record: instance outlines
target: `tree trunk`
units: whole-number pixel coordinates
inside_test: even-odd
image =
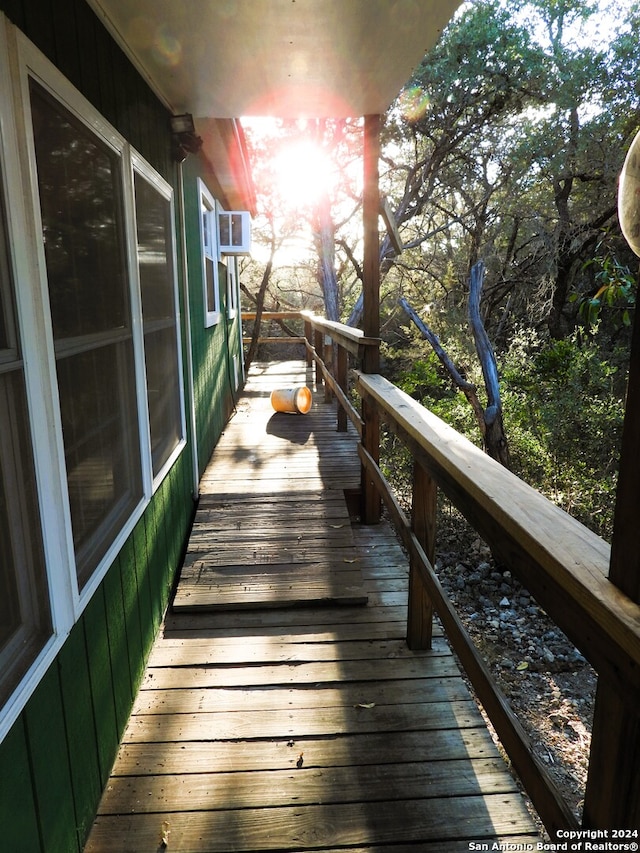
[[[266,292],[268,286],[273,265],[273,261],[276,247],[272,244],[270,257],[265,267],[259,289],[255,299],[256,307],[256,316],[254,324],[250,343],[245,358],[244,366],[247,373],[257,351],[260,334],[261,320]]]
[[[464,379],[443,348],[437,336],[421,319],[403,297],[398,301],[424,337],[428,341],[455,384],[464,394],[472,408],[482,436],[485,452],[505,467],[510,469],[510,457],[503,422],[497,368],[493,351],[480,316],[479,306],[484,274],[484,264],[480,262],[471,269],[469,304],[469,317],[477,352],[481,363],[488,403],[484,410],[477,395],[477,386]]]
[[[330,199],[325,193],[318,201],[316,212],[314,232],[314,238],[318,259],[318,279],[324,298],[326,318],[333,321],[340,321],[338,283],[335,268],[335,227],[331,215]]]
[[[504,430],[497,366],[495,356],[480,314],[480,301],[484,278],[485,268],[483,262],[479,261],[471,268],[468,312],[476,349],[481,365],[487,397],[487,406],[483,414],[485,426],[484,438],[486,453],[510,470],[510,457],[507,440]]]

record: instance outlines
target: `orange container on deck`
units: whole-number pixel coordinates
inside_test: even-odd
[[[305,386],[295,388],[279,389],[272,391],[270,397],[271,405],[276,412],[282,412],[304,414],[308,413],[312,404],[312,395],[310,390]]]

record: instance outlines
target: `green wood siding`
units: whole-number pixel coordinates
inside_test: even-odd
[[[63,711],[68,742],[69,765],[71,769],[71,782],[79,842],[83,841],[91,826],[95,811],[95,804],[99,798],[103,787],[97,740],[97,732],[85,635],[81,622],[72,633],[59,655],[58,662]]]
[[[96,746],[98,754],[98,766],[102,788],[106,784],[118,745],[119,739],[113,686],[108,632],[103,589],[101,587],[92,599],[83,614],[82,624],[85,636],[87,667],[89,678],[89,687],[92,699],[92,707],[96,736]]]
[[[6,849],[20,853],[41,850],[38,816],[34,795],[27,737],[24,728],[24,719],[19,719],[0,746],[0,816],[3,822],[2,842]]]
[[[24,714],[32,773],[34,794],[37,806],[40,834],[48,849],[61,851],[74,850],[78,844],[75,828],[75,806],[68,744],[71,733],[67,731],[64,715],[59,667],[55,663],[40,683]]]
[[[198,456],[201,475],[214,447],[233,409],[234,401],[232,352],[240,353],[237,332],[234,336],[235,321],[227,320],[227,303],[226,282],[221,274],[219,283],[221,316],[220,322],[210,327],[205,327],[205,314],[202,260],[200,250],[201,239],[200,204],[197,182],[199,176],[207,185],[207,174],[201,171],[197,160],[188,159],[185,163],[185,228],[187,236],[187,261],[190,283],[190,304],[194,381],[194,393],[198,440]]]
[[[18,720],[0,746],[0,848],[17,853],[79,853],[92,822],[142,676],[146,658],[165,611],[194,514],[192,457],[187,445],[165,479]],[[167,112],[99,22],[85,0],[0,0],[0,8],[164,177],[176,188],[177,170],[171,159]],[[199,459],[204,467],[234,405],[229,378],[234,376],[227,349],[230,340],[240,353],[237,325],[223,319],[214,329],[204,329],[195,180],[199,167],[196,157],[186,163],[185,184],[188,198],[190,297],[194,335],[192,347],[196,396]],[[221,281],[221,298],[226,317],[226,289]]]
[[[106,783],[143,671],[145,661],[166,606],[192,518],[189,471],[189,453],[183,453],[158,492],[159,499],[154,501],[121,552],[15,726],[0,746],[0,823],[9,829],[2,835],[12,853],[52,853],[80,851],[94,817],[102,790]]]

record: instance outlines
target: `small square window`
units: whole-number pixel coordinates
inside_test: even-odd
[[[251,247],[251,235],[250,216],[247,211],[220,211],[218,215],[219,241],[221,254],[234,255],[249,255]]]

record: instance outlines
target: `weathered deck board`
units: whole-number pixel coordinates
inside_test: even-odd
[[[486,794],[477,796],[427,798],[387,801],[370,801],[366,799],[344,804],[306,804],[283,807],[219,809],[211,808],[205,811],[163,811],[160,819],[157,813],[138,813],[98,819],[87,850],[101,849],[98,845],[104,840],[111,845],[111,835],[117,830],[121,845],[117,849],[122,853],[138,853],[142,850],[157,850],[162,823],[167,823],[171,848],[180,851],[206,850],[210,853],[236,853],[260,850],[269,851],[333,850],[337,847],[373,843],[411,842],[416,838],[449,841],[465,838],[494,838],[511,834],[524,835],[531,824],[519,794]]]
[[[191,811],[207,811],[213,799],[217,809],[258,808],[269,802],[271,807],[293,805],[348,803],[360,800],[365,789],[367,801],[404,800],[408,789],[427,792],[430,797],[462,797],[483,794],[515,793],[514,784],[504,774],[496,773],[499,759],[483,759],[470,762],[467,771],[461,774],[458,761],[411,762],[362,767],[349,766],[322,768],[305,766],[303,751],[303,766],[279,770],[256,771],[239,776],[234,772],[212,774],[208,772],[166,778],[164,787],[149,791],[147,779],[138,777],[117,777],[111,781],[110,804],[126,813],[132,801],[140,813],[171,811],[187,795]]]
[[[254,375],[247,384],[247,393],[229,422],[202,480],[200,502],[173,606],[175,612],[233,609],[256,609],[318,605],[354,605],[367,603],[361,570],[353,556],[354,540],[344,490],[356,486],[360,470],[353,453],[353,433],[337,434],[334,409],[317,393],[310,412],[304,416],[273,412],[269,399],[270,391],[282,385],[301,385],[309,382],[307,371],[301,363],[295,370]]]
[[[366,603],[362,575],[358,561],[353,555],[354,544],[351,524],[344,494],[333,495],[324,500],[315,495],[307,506],[305,492],[299,491],[291,501],[290,493],[277,489],[270,496],[259,495],[255,503],[247,503],[241,482],[238,487],[245,497],[240,514],[237,510],[227,516],[224,505],[205,494],[200,502],[173,606],[175,611],[208,608],[227,608],[246,609],[261,606],[292,606],[314,602],[353,604]],[[225,489],[230,489],[230,481],[222,472],[217,479]],[[234,441],[231,435],[226,435],[227,443]]]
[[[357,470],[347,463],[341,478],[338,465],[313,474],[325,492],[309,487],[300,465],[282,466],[282,479],[262,479],[254,470],[252,489],[234,493],[243,477],[205,476],[207,494],[194,531],[181,585],[199,573],[214,584],[243,584],[245,561],[262,559],[256,570],[274,579],[312,584],[305,571],[322,566],[351,575],[356,567],[368,604],[333,607],[313,602],[298,608],[279,606],[247,610],[177,610],[169,613],[149,660],[147,670],[86,850],[90,853],[158,851],[163,824],[168,831],[169,851],[202,853],[330,851],[336,853],[467,853],[471,841],[525,846],[539,840],[531,817],[490,736],[437,624],[432,651],[410,652],[405,643],[408,563],[391,530],[384,524],[369,529],[349,521],[343,490],[357,483]],[[265,371],[248,399],[258,408],[258,423],[264,422],[264,394],[274,383]],[[322,445],[322,453],[331,453],[332,425],[305,439]],[[245,420],[242,440],[250,447],[252,409],[243,403],[238,413]],[[278,523],[281,517],[302,537],[291,546]],[[278,379],[287,384],[287,375],[279,365]],[[205,572],[201,563],[213,554]]]
[[[495,755],[495,747],[486,728],[440,729],[430,731],[400,732],[392,738],[383,733],[366,733],[321,740],[307,738],[302,749],[307,751],[307,767],[331,768],[350,767],[378,768],[391,763],[436,762],[447,760],[464,761],[471,759],[484,759]],[[237,742],[219,741],[176,743],[166,742],[122,743],[117,761],[118,776],[112,776],[112,781],[125,776],[148,777],[155,776],[184,775],[187,767],[190,773],[247,772],[278,769],[287,770],[295,769],[301,750],[296,751],[297,743],[280,739],[263,741],[256,750],[254,740]],[[107,812],[112,806],[110,798],[104,801],[101,810]],[[460,764],[457,771],[467,769]],[[310,758],[312,754],[315,758],[312,766]]]

